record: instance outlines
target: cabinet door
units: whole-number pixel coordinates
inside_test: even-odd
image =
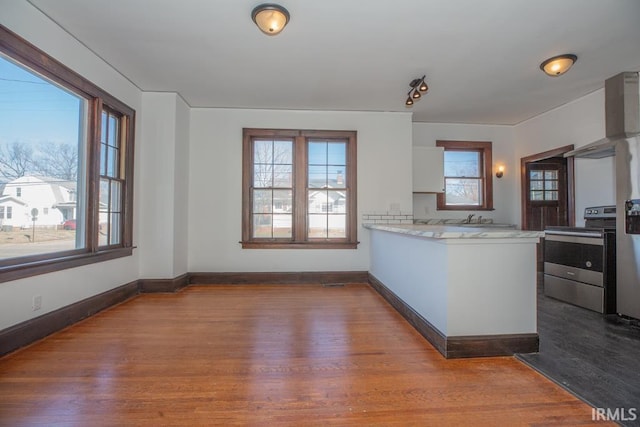
[[[444,147],[413,147],[413,193],[440,193],[444,192]]]

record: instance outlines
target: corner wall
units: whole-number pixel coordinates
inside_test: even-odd
[[[134,255],[109,261],[27,278],[10,282],[0,283],[0,330],[112,289],[138,279],[138,251],[134,249]],[[140,114],[141,108],[141,92],[122,76],[26,1],[2,1],[0,5],[0,23],[133,108]],[[134,245],[138,240],[138,212],[139,200],[136,196],[141,193],[143,185],[136,177],[134,195]],[[32,300],[35,295],[42,296],[42,310],[32,312]],[[136,130],[136,160],[140,151],[140,129],[138,116]]]
[[[192,109],[191,117],[189,179],[189,272],[243,272],[328,271],[367,271],[369,267],[369,231],[361,227],[362,213],[389,211],[391,204],[397,204],[402,212],[412,213],[411,179],[411,114],[405,113],[328,112],[233,109],[200,109]],[[242,151],[242,128],[256,128],[354,130],[358,132],[357,148],[358,204],[358,238],[360,243],[357,250],[293,249],[242,249],[239,243],[241,239]]]

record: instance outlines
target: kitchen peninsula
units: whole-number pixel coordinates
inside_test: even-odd
[[[370,282],[405,318],[447,358],[510,355],[521,352],[534,352],[538,350],[538,338],[536,320],[536,244],[544,233],[536,231],[526,231],[503,227],[477,227],[469,226],[364,224],[370,231]]]

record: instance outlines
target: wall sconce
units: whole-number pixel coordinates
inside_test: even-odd
[[[282,31],[289,21],[290,17],[289,12],[283,7],[277,4],[265,3],[267,4],[262,4],[254,8],[251,15],[254,22],[262,32],[270,36],[278,35]]]
[[[540,64],[540,69],[544,71],[548,75],[554,77],[559,76],[567,72],[577,60],[577,56],[573,54],[563,54],[550,58],[546,60]]]
[[[409,107],[413,105],[415,100],[420,99],[422,95],[421,92],[427,92],[429,88],[425,81],[426,74],[420,78],[412,80],[409,84],[410,88],[408,93],[408,97],[405,103],[406,106]]]
[[[506,168],[502,165],[499,165],[497,168],[496,177],[498,178],[502,178],[504,174],[504,169]]]

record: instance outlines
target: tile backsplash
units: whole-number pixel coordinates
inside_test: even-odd
[[[413,224],[413,213],[393,212],[375,212],[373,213],[366,213],[362,215],[362,224]]]

